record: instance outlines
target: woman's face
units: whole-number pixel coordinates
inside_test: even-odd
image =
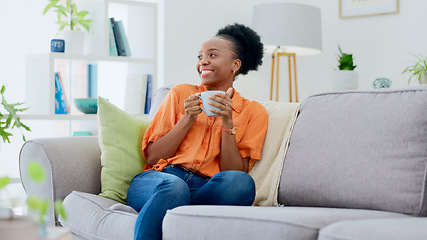
[[[229,87],[232,83],[234,79],[235,73],[239,68],[241,63],[239,59],[235,59],[232,54],[231,43],[227,40],[217,37],[215,37],[202,44],[201,48],[198,55],[197,70],[201,79],[202,83],[209,88],[210,87],[218,89]]]

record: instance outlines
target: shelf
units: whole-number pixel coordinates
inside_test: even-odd
[[[141,1],[135,0],[86,0],[85,3],[86,4],[91,4],[110,3],[119,4],[139,6],[149,7],[153,7],[153,8],[157,7],[158,0],[145,0]]]
[[[154,64],[156,63],[156,59],[144,58],[139,58],[120,56],[106,56],[86,55],[82,55],[70,54],[50,52],[51,53],[47,53],[35,54],[27,56],[27,60],[38,59],[49,58],[53,59],[76,60],[95,62],[105,61],[114,62],[136,63],[147,64]]]
[[[65,114],[45,115],[34,115],[30,114],[32,115],[19,115],[20,118],[24,120],[96,120],[97,118],[97,114],[74,115],[70,114]]]
[[[18,115],[21,120],[97,120],[97,114],[88,114],[82,115],[64,114],[46,115],[38,114],[40,115],[34,114],[22,114]],[[5,119],[9,116],[8,115],[4,115],[1,119]]]
[[[92,20],[90,33],[86,35],[84,54],[71,54],[52,52],[27,55],[26,60],[26,97],[25,101],[29,109],[19,117],[24,120],[37,120],[41,124],[45,121],[53,121],[52,128],[56,127],[55,132],[64,130],[64,125],[69,124],[68,131],[70,135],[75,131],[88,131],[95,132],[97,128],[97,114],[84,114],[78,111],[73,99],[80,98],[102,96],[121,109],[126,110],[129,99],[142,95],[127,94],[128,78],[135,76],[143,76],[150,75],[152,80],[152,91],[157,90],[158,82],[159,47],[159,15],[160,10],[159,5],[160,0],[84,0],[81,5],[81,9],[89,12],[88,19]],[[131,52],[131,56],[110,56],[110,21],[112,17],[122,22]],[[62,89],[68,105],[69,114],[55,114],[55,96],[56,92],[55,79],[55,73],[60,73]],[[148,120],[148,115],[141,114],[134,117]],[[59,135],[64,135],[60,131]]]
[[[97,114],[84,114],[79,115],[75,114],[64,114],[46,115],[26,114],[22,114],[18,115],[21,120],[73,120],[97,120]],[[149,114],[142,114],[138,115],[131,115],[133,116],[142,119],[148,119]],[[1,119],[5,119],[9,116],[8,115],[4,115],[4,116],[0,118]]]

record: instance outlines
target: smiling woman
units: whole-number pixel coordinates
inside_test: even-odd
[[[139,212],[135,228],[135,239],[162,239],[162,220],[167,210],[179,206],[193,204],[228,205],[252,206],[255,196],[255,185],[253,180],[247,173],[259,158],[266,133],[268,119],[267,112],[261,104],[244,98],[232,87],[237,74],[246,74],[251,70],[255,70],[262,64],[263,46],[257,33],[242,24],[233,24],[219,30],[216,36],[203,43],[199,51],[196,69],[201,81],[200,85],[179,84],[170,90],[145,133],[142,145],[142,153],[146,160],[145,171],[134,177],[129,187],[127,198],[129,205]],[[208,108],[216,117],[202,113],[199,97],[205,91],[219,91],[211,94],[207,103],[202,105],[204,109]]]

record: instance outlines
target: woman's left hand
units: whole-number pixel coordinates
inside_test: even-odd
[[[210,100],[213,100],[209,102],[210,105],[218,108],[222,110],[220,111],[211,108],[210,110],[214,113],[221,117],[224,125],[228,123],[232,125],[233,124],[232,119],[232,99],[231,99],[234,93],[234,89],[230,87],[227,91],[226,94],[217,93],[213,96],[210,97]]]

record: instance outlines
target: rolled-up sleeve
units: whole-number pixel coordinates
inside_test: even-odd
[[[174,88],[172,88],[162,102],[157,112],[154,117],[151,121],[149,126],[146,131],[142,143],[142,153],[145,158],[147,158],[146,154],[146,150],[150,142],[154,142],[165,135],[175,126],[177,121],[176,117],[177,105],[178,103],[176,93]]]
[[[251,110],[251,116],[245,129],[241,139],[238,145],[239,151],[242,158],[250,158],[249,167],[249,171],[255,163],[255,161],[260,160],[261,156],[261,152],[267,131],[268,123],[268,114],[264,107],[260,104],[256,102],[253,102],[253,106]]]

